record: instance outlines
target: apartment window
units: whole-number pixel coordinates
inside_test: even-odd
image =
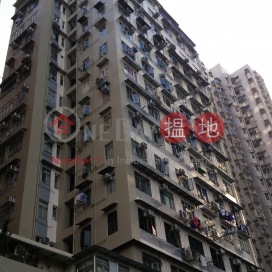
[[[107,43],[104,43],[101,47],[100,45],[99,51],[100,57],[101,57],[107,54],[108,52],[108,48]]]
[[[128,87],[127,88],[126,86],[127,96],[131,101],[139,106],[140,106],[140,95],[136,92]]]
[[[62,107],[63,105],[63,98],[60,94],[59,96],[59,107]]]
[[[139,158],[144,161],[147,161],[146,149],[145,148],[143,145],[141,145],[137,142],[132,139],[131,141],[132,147],[132,151],[133,155],[137,156]]]
[[[58,189],[59,181],[59,174],[55,174],[54,185],[54,189]]]
[[[146,231],[155,236],[158,234],[156,232],[155,217],[148,214],[150,212],[148,211],[143,211],[142,209],[138,208],[138,215],[139,225],[140,229],[142,229]]]
[[[126,35],[129,39],[131,39],[132,31],[126,26],[122,23],[120,23],[120,29],[122,33]]]
[[[270,125],[270,122],[267,118],[265,121],[264,119],[264,124],[266,127]]]
[[[46,185],[50,186],[51,178],[51,171],[43,167],[42,170],[42,178],[41,182]]]
[[[137,72],[132,68],[125,63],[124,66],[124,73],[132,79],[137,82]]]
[[[64,78],[61,74],[60,79],[60,86],[63,86],[64,82]]]
[[[145,54],[149,55],[150,52],[152,47],[147,43],[141,40],[139,40],[139,44],[140,48]]]
[[[136,188],[145,193],[151,196],[152,196],[151,191],[151,189],[150,180],[140,174],[136,172],[134,172],[135,176]]]
[[[111,112],[108,112],[103,115],[104,131],[108,130],[109,126],[110,128],[112,124],[112,121]]]
[[[48,208],[48,203],[45,202],[41,200],[39,200],[38,214],[38,218],[43,219],[41,220],[46,220],[47,222]]]
[[[44,152],[50,155],[52,155],[52,144],[50,142],[49,137],[46,137],[44,143]]]
[[[57,71],[55,70],[51,67],[50,66],[49,77],[49,78],[56,82],[57,80]]]
[[[118,226],[117,211],[115,211],[107,215],[108,223],[108,235],[110,235],[118,231]]]
[[[58,51],[53,48],[51,48],[51,58],[56,61],[58,60]]]
[[[156,120],[160,121],[160,115],[159,110],[153,107],[148,107],[149,114],[155,118]]]
[[[155,155],[154,154],[155,162],[155,166],[157,170],[165,175],[169,176],[169,167],[168,162],[167,160],[163,160],[159,157]]]
[[[212,248],[210,248],[211,255],[213,263],[213,265],[220,269],[225,270],[225,268],[223,258],[221,254],[219,254],[219,253],[216,249]]]
[[[57,206],[53,205],[52,212],[52,220],[56,221],[57,219]]]
[[[20,150],[21,150],[23,142],[23,137],[21,137],[15,140],[11,143],[10,142],[9,148],[8,157],[12,156],[14,154]]]
[[[145,81],[145,90],[149,92],[151,95],[155,96],[156,90],[156,88]]]
[[[65,43],[65,41],[63,37],[61,39],[61,46],[64,47]]]
[[[166,239],[167,242],[175,246],[180,248],[181,247],[180,236],[179,231],[175,230],[173,230],[172,225],[169,224],[165,222],[164,224]]]
[[[269,194],[268,193],[264,193],[266,200],[270,200]]]
[[[98,10],[99,19],[100,18],[102,18],[105,14],[105,6],[104,6],[102,7]]]
[[[138,119],[134,117],[134,113],[129,112],[129,116],[130,124],[139,131],[139,132],[144,133],[143,122],[141,119]]]
[[[160,190],[160,194],[161,200],[162,203],[169,208],[173,209],[174,211],[175,209],[175,207],[173,195],[172,193],[168,191]]]
[[[105,36],[104,35],[106,32],[106,25],[102,25],[99,29],[99,37]]]
[[[107,160],[113,157],[113,142],[108,143],[105,147],[105,159]]]
[[[65,9],[64,5],[62,11],[65,16],[66,11],[66,7]]]
[[[171,271],[169,272],[185,272],[185,271],[176,267],[172,265],[171,266]]]
[[[89,40],[87,39],[82,42],[82,48],[84,52],[89,46]]]
[[[207,191],[207,190],[197,184],[196,186],[198,197],[206,201],[207,202],[209,202]]]
[[[59,35],[57,31],[53,30],[52,37],[52,39],[58,43],[59,37]]]
[[[83,62],[83,71],[85,71],[91,66],[91,62],[89,58],[86,58]]]
[[[150,127],[152,136],[152,140],[159,145],[163,145],[164,143],[163,137],[162,136],[159,130],[159,128],[156,128],[152,126]]]
[[[111,181],[107,182],[107,195],[108,195],[116,191],[116,181],[115,174],[114,172],[110,174],[112,178]]]
[[[158,259],[152,256],[145,253],[143,253],[142,256],[143,260],[143,264],[144,264],[153,269],[159,271],[161,271],[161,261]]]
[[[172,109],[172,104],[171,100],[170,100],[164,96],[163,95],[163,100],[166,106],[170,109]]]
[[[86,23],[85,21],[82,25],[82,31],[83,33],[89,29],[89,25],[87,20]]]
[[[240,236],[238,236],[238,239],[240,243],[241,250],[246,252],[249,253],[250,253],[250,245],[249,247],[248,239],[246,239]]]
[[[203,256],[204,256],[204,253],[203,246],[202,242],[196,239],[189,235],[188,236],[189,240],[190,248],[192,251],[194,257],[195,257],[199,254]]]
[[[81,230],[81,234],[80,241],[81,249],[87,248],[87,247],[91,246],[91,226],[88,226],[86,227]],[[99,271],[98,269],[97,271]]]

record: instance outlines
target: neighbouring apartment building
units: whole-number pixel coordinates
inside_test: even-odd
[[[227,150],[227,154],[230,159],[232,172],[236,180],[236,187],[239,193],[242,205],[245,210],[247,221],[247,225],[250,227],[252,240],[256,249],[258,261],[264,271],[270,271],[272,266],[271,227],[272,220],[271,197],[272,176],[271,169],[271,145],[272,129],[271,124],[272,102],[263,80],[261,76],[247,65],[246,65],[230,75],[222,66],[218,65],[211,69],[214,79],[212,83],[214,104],[216,106],[218,114],[224,118],[225,122],[225,146]]]
[[[209,85],[213,79],[196,52],[194,43],[179,27],[177,23],[156,0],[110,0],[104,1],[54,0],[16,0],[15,11],[0,96],[0,171],[1,175],[0,220],[10,219],[9,229],[15,236],[6,251],[6,256],[23,256],[20,262],[46,270],[87,272],[92,271],[130,272],[143,271],[181,272],[190,271],[210,271],[255,272],[258,267],[258,256],[248,228],[245,208],[239,198],[236,187],[237,179],[232,170],[227,154],[228,143],[223,140],[210,144],[198,140],[193,129],[194,119],[201,113],[215,110],[211,102],[213,87]],[[192,125],[186,141],[175,145],[165,141],[160,132],[160,122],[165,115],[174,112],[181,112]],[[26,261],[26,256],[35,251],[38,259]],[[53,256],[51,262],[43,263],[43,256]],[[63,262],[68,266],[58,266]]]

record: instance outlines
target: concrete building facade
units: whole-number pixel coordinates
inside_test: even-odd
[[[245,209],[247,220],[256,250],[259,264],[263,271],[267,271],[271,270],[271,236],[270,232],[271,226],[271,156],[270,151],[271,139],[271,99],[261,76],[247,65],[246,65],[230,75],[220,64],[211,69],[214,79],[211,85],[214,90],[213,95],[214,103],[220,115],[224,117],[225,121],[225,142],[233,174],[237,181],[236,186]],[[225,116],[227,111],[230,116]]]
[[[211,92],[208,71],[196,52],[194,43],[179,27],[177,23],[156,0],[131,0],[85,1],[18,0],[15,4],[16,9],[1,89],[0,112],[1,131],[0,156],[1,178],[1,220],[11,217],[10,228],[11,232],[41,244],[73,254],[77,258],[76,271],[169,271],[173,272],[194,271],[229,271],[249,272],[257,271],[257,257],[247,228],[245,215],[235,187],[236,180],[231,171],[223,141],[210,144],[198,140],[193,129],[194,119],[202,112],[213,111],[210,100]],[[164,116],[177,111],[187,117],[191,126],[187,140],[178,144],[172,144],[164,140],[160,132],[160,122]],[[131,262],[131,266],[101,260],[93,270],[86,265],[96,258],[87,254],[88,250],[98,251],[110,256],[116,254],[125,264]]]

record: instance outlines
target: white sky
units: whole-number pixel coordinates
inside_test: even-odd
[[[230,0],[226,1],[212,0],[192,0],[186,1],[178,0],[159,0],[163,7],[168,11],[179,24],[181,28],[194,42],[201,59],[205,64],[207,68],[211,68],[219,62],[231,73],[246,64],[248,64],[259,73],[262,75],[271,94],[272,94],[272,72],[271,74],[272,60],[272,4],[271,0],[263,0],[259,1],[253,0]],[[2,76],[10,32],[11,22],[10,17],[14,14],[14,9],[12,5],[15,1],[9,0],[2,0],[0,7],[0,27],[1,38],[0,49],[0,76]]]

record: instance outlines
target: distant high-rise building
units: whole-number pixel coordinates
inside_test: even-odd
[[[194,120],[200,113],[212,111],[210,96],[213,90],[209,85],[209,72],[200,60],[194,43],[179,27],[177,23],[156,0],[128,0],[86,1],[72,0],[18,0],[14,5],[16,9],[10,40],[3,80],[1,84],[0,117],[1,140],[0,145],[1,194],[0,199],[0,220],[11,219],[9,227],[13,234],[22,237],[18,243],[33,244],[32,248],[49,251],[47,265],[54,265],[55,261],[70,261],[72,254],[76,260],[75,265],[78,272],[93,271],[169,271],[173,272],[194,271],[257,271],[257,256],[248,230],[245,212],[235,187],[236,179],[232,172],[225,149],[224,140],[213,143],[204,142],[198,139],[193,128]],[[164,116],[177,111],[187,118],[191,126],[187,140],[177,144],[165,141],[160,132],[160,122]],[[58,271],[67,271],[62,266]]]
[[[244,66],[230,75],[222,66],[218,65],[211,69],[214,79],[211,85],[213,88],[213,99],[219,115],[223,117],[225,121],[225,143],[227,150],[227,154],[230,159],[232,172],[236,180],[236,186],[240,196],[242,205],[245,210],[247,221],[256,251],[259,264],[263,271],[270,271],[272,266],[271,227],[272,220],[271,197],[272,176],[271,169],[271,145],[272,129],[271,124],[272,102],[263,80],[261,76],[247,65]]]

